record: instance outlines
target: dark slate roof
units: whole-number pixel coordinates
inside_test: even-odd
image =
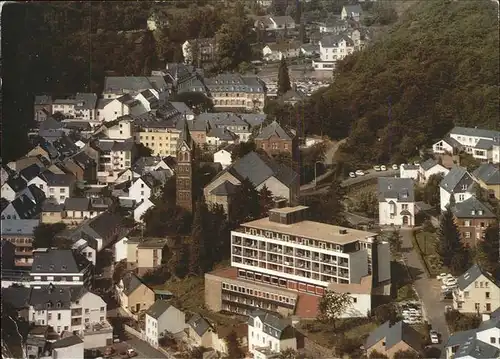
[[[17,177],[12,177],[7,180],[6,182],[9,186],[14,192],[18,192],[26,187],[26,182],[22,177],[16,176]]]
[[[206,137],[212,137],[217,138],[223,141],[234,141],[239,138],[238,137],[237,135],[230,131],[224,128],[216,127],[217,128],[213,128],[207,133]]]
[[[69,347],[83,343],[82,339],[81,339],[76,335],[71,335],[71,336],[60,339],[51,344],[53,349]]]
[[[42,169],[38,164],[34,163],[23,169],[19,172],[20,176],[28,182],[34,178],[39,175],[42,170]]]
[[[102,247],[105,248],[121,237],[127,234],[130,228],[125,227],[123,223],[123,218],[117,214],[106,211],[99,215],[83,223],[77,228],[72,236],[74,239],[80,235],[84,234],[91,238],[95,239],[99,238],[102,239]]]
[[[462,291],[466,288],[482,275],[483,275],[487,278],[494,283],[496,283],[495,279],[488,273],[484,271],[482,271],[480,267],[476,264],[473,265],[473,266],[469,268],[466,272],[457,279],[458,285],[458,286]]]
[[[89,109],[91,110],[96,108],[97,99],[97,95],[93,93],[77,93],[75,96],[75,101],[76,103],[75,108],[78,109]]]
[[[414,202],[415,199],[414,194],[413,182],[411,178],[400,178],[378,177],[378,196],[379,202],[387,201],[385,199],[395,198],[400,201],[407,202]]]
[[[260,155],[252,151],[235,162],[224,171],[220,173],[218,177],[227,171],[234,175],[240,180],[247,178],[253,183],[255,187],[266,181],[270,177],[274,176],[285,185],[289,186],[295,181],[298,176],[292,169],[283,164],[279,164],[264,154]]]
[[[439,163],[438,162],[438,161],[432,158],[430,158],[428,159],[422,163],[421,163],[420,167],[425,171],[426,171],[432,168]]]
[[[236,191],[237,186],[228,181],[224,181],[224,182],[215,188],[210,192],[212,195],[221,196],[227,196],[235,193]]]
[[[27,194],[20,195],[13,201],[11,203],[18,215],[20,219],[28,219],[32,218],[39,213],[40,206],[38,206]]]
[[[41,105],[52,104],[52,100],[51,96],[45,95],[36,95],[35,98],[34,104],[37,105]]]
[[[500,318],[500,307],[498,308],[493,312],[490,315],[491,318]]]
[[[461,181],[464,176],[468,175],[467,169],[463,168],[464,167],[455,166],[444,177],[440,184],[440,187],[451,193],[452,193],[455,188],[460,181]]]
[[[474,146],[476,149],[480,149],[487,150],[491,149],[493,146],[494,140],[480,139],[476,145]]]
[[[72,183],[76,181],[76,179],[74,175],[70,174],[55,174],[49,171],[44,171],[41,175],[43,179],[47,182],[48,186],[50,186],[69,187]]]
[[[353,46],[354,44],[353,40],[351,38],[344,34],[340,34],[336,35],[329,34],[322,37],[320,41],[322,47],[326,47],[328,48],[335,47],[339,47],[339,44],[342,40],[346,42],[349,46]]]
[[[58,273],[62,274],[67,273],[78,273],[90,264],[90,262],[80,254],[71,250],[61,249],[48,249],[47,251],[41,252],[37,251],[33,253],[33,261],[31,273],[33,274],[42,273]]]
[[[273,313],[267,312],[261,309],[257,309],[250,313],[248,321],[249,325],[253,326],[255,318],[259,318],[263,324],[263,328],[264,332],[280,340],[283,332],[290,324],[281,317]]]
[[[170,308],[171,304],[168,302],[164,300],[158,300],[147,310],[146,314],[156,319],[158,319],[166,310]]]
[[[61,212],[64,210],[64,206],[63,204],[59,204],[54,198],[47,198],[43,203],[42,208],[42,212]]]
[[[62,137],[56,140],[52,143],[55,148],[60,155],[60,156],[65,157],[69,157],[79,152],[81,150],[80,149],[70,138],[66,136],[62,136]]]
[[[450,134],[462,135],[466,136],[479,137],[489,138],[491,139],[496,138],[500,138],[500,131],[496,131],[476,128],[472,128],[460,127],[458,126],[453,128],[450,132]]]
[[[456,203],[452,210],[454,214],[457,218],[496,218],[496,215],[492,212],[490,208],[477,199],[476,197],[472,196],[472,197],[462,202]]]
[[[166,89],[166,82],[162,76],[140,77],[126,76],[128,77],[105,77],[104,92],[120,92],[124,90],[139,92],[148,89]]]
[[[31,288],[22,286],[20,287],[15,287],[1,288],[1,296],[3,300],[4,300],[16,309],[20,309],[24,308],[29,307],[29,301],[31,292]]]
[[[84,197],[80,198],[76,197],[72,197],[70,198],[66,198],[64,205],[64,209],[66,210],[79,211],[85,211],[89,209],[90,207],[90,199]]]
[[[123,277],[122,279],[124,287],[123,293],[127,296],[128,296],[134,292],[139,286],[144,285],[145,285],[137,275],[132,272],[127,272]]]
[[[39,131],[41,132],[43,131],[58,130],[62,128],[63,127],[62,123],[59,122],[52,117],[47,117],[44,121],[40,123],[39,127]]]
[[[1,208],[0,206],[1,212],[3,212],[3,210],[11,203],[8,200],[2,197],[1,198],[0,202]]]
[[[69,309],[71,305],[72,298],[71,289],[70,287],[56,287],[53,285],[48,285],[50,286],[34,289],[32,290],[29,302],[36,310],[50,309],[54,310],[61,309]]]
[[[140,178],[148,187],[153,188],[161,183],[150,173],[147,173],[140,177]]]
[[[147,157],[141,157],[133,164],[132,169],[135,173],[143,174],[145,167],[150,167],[154,166],[160,162],[162,158],[155,156],[151,156]]]
[[[254,138],[257,140],[266,140],[273,136],[276,136],[283,140],[292,140],[294,136],[283,128],[277,121],[273,121],[272,123],[262,129],[259,134]]]
[[[183,144],[187,145],[189,149],[192,149],[193,145],[193,141],[190,134],[188,120],[184,118],[184,123],[182,132],[178,140],[178,148],[180,148]]]
[[[88,154],[83,151],[81,151],[70,158],[72,159],[72,160],[83,168],[85,169],[86,168],[91,165],[95,163],[95,162]]]
[[[116,99],[123,104],[127,105],[132,107],[138,105],[140,102],[133,97],[129,94],[126,94]]]
[[[489,320],[483,321],[480,325],[477,330],[480,331],[496,328],[500,329],[500,317],[498,316],[491,316],[491,318]]]
[[[191,326],[194,331],[201,337],[207,330],[212,329],[213,329],[210,323],[204,318],[198,314],[194,314],[187,323],[187,325]]]
[[[473,338],[469,339],[459,347],[454,356],[455,359],[464,358],[487,359],[498,358],[500,354],[500,350],[492,345],[485,343],[480,340]]]
[[[493,164],[489,163],[485,163],[478,167],[473,173],[474,176],[488,185],[500,185],[500,169],[498,165]]]
[[[402,341],[409,345],[411,347],[418,351],[422,349],[421,335],[407,323],[400,321],[391,326],[389,321],[383,324],[370,333],[366,341],[365,347],[368,349],[384,338],[386,343],[385,348],[386,350],[391,348]]]
[[[211,78],[206,78],[205,83],[211,92],[240,92],[261,93],[265,92],[265,86],[259,78],[255,76],[243,76],[238,74],[228,73],[223,73]]]
[[[344,5],[344,7],[343,7],[346,11],[348,15],[351,15],[353,13],[358,13],[358,14],[362,13],[362,9],[360,5],[359,4],[356,4],[352,5]]]
[[[452,347],[459,346],[469,340],[471,340],[476,337],[477,329],[470,329],[472,330],[462,331],[456,332],[451,335],[450,336],[447,343],[446,342],[446,347]]]

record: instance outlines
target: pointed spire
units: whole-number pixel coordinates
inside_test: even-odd
[[[192,138],[190,134],[189,126],[188,121],[186,117],[186,115],[184,115],[183,119],[184,123],[182,132],[178,142],[178,146],[181,146],[184,142],[191,150],[192,146]]]

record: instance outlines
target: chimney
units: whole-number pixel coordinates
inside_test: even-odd
[[[348,234],[347,233],[347,229],[339,229],[339,234],[344,235]]]

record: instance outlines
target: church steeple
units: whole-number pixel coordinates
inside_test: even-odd
[[[185,117],[184,120],[183,129],[178,139],[177,148],[176,188],[176,204],[190,212],[194,211],[193,210],[193,171],[194,145],[190,133],[188,121]]]

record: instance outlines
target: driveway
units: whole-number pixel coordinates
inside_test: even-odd
[[[126,343],[138,353],[137,359],[154,359],[161,358],[174,359],[172,356],[168,357],[161,352],[151,346],[146,342],[139,339],[131,335],[127,335]]]
[[[410,270],[410,273],[414,273],[414,287],[423,305],[427,321],[431,324],[433,329],[437,330],[442,335],[441,340],[441,344],[435,346],[441,350],[442,357],[444,353],[444,345],[448,340],[449,334],[444,314],[446,305],[441,299],[441,284],[436,278],[428,278],[423,265],[420,260],[417,252],[413,247],[412,243],[413,233],[413,229],[404,229],[399,230],[402,237],[403,249],[408,249],[404,256],[406,263]],[[412,268],[417,269],[412,271]]]

